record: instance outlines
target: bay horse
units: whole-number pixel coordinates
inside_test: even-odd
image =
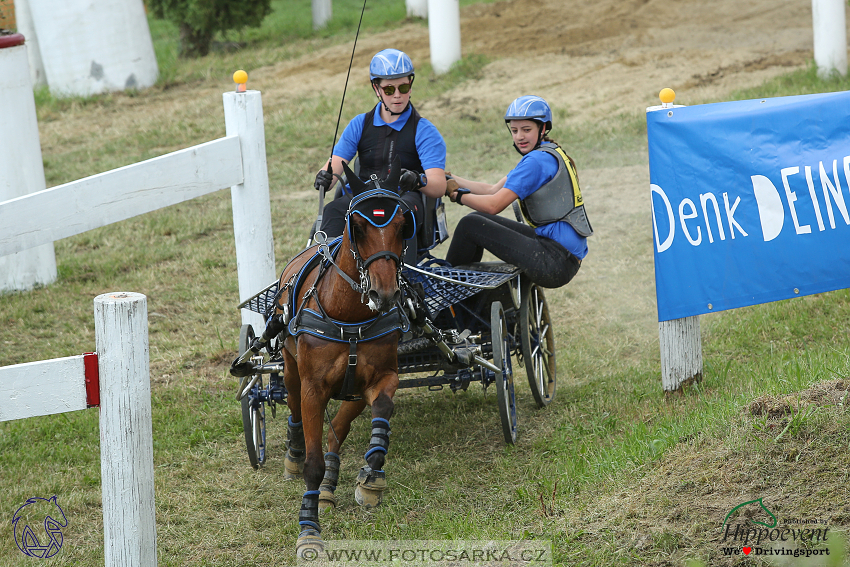
[[[287,479],[303,474],[306,489],[299,513],[300,532],[295,553],[302,558],[306,550],[321,551],[323,546],[318,509],[336,505],[335,491],[339,469],[339,452],[354,420],[369,404],[372,416],[372,431],[363,466],[358,475],[355,492],[356,501],[367,508],[379,505],[387,485],[383,468],[389,444],[390,420],[394,410],[393,397],[399,384],[397,351],[400,334],[411,325],[401,304],[400,274],[405,241],[415,235],[415,218],[397,191],[400,172],[397,159],[385,180],[372,179],[364,184],[344,163],[344,169],[353,194],[341,240],[335,240],[330,247],[317,232],[318,247],[308,248],[289,263],[281,275],[274,313],[268,323],[286,323],[283,338],[284,378],[290,412],[284,466]],[[323,415],[331,398],[344,400],[329,427],[327,454],[322,451]]]

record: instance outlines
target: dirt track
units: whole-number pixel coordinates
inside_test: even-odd
[[[658,104],[657,93],[665,86],[677,91],[677,103],[691,104],[720,99],[731,90],[756,85],[773,76],[807,64],[813,52],[810,0],[541,0],[512,0],[468,7],[461,11],[462,54],[482,53],[490,59],[480,79],[472,80],[436,99],[416,105],[423,115],[450,119],[471,107],[506,108],[510,101],[521,94],[540,94],[555,107],[555,138],[568,148],[570,141],[559,136],[560,125],[604,120],[622,114],[641,115],[647,106]],[[568,321],[560,321],[559,345],[572,342],[581,328],[587,336],[602,337],[611,344],[593,344],[595,358],[629,364],[642,346],[657,339],[647,165],[593,170],[578,164],[590,218],[597,233],[590,241],[590,254],[572,284],[550,295],[550,301]],[[118,113],[84,114],[40,125],[47,155],[53,145],[63,145],[89,132],[103,138],[121,138],[156,117],[163,120],[220,113],[221,85],[210,82],[201,85],[182,85],[144,100],[125,98]],[[267,118],[309,87],[310,92],[326,91],[335,101],[345,80],[352,45],[346,42],[271,66],[251,70],[251,88],[262,91]],[[413,22],[383,33],[360,35],[351,77],[366,77],[370,55],[390,45],[408,52],[419,66],[430,59],[428,28]],[[580,374],[605,374],[610,368],[595,368]],[[310,190],[289,197],[313,198]],[[460,168],[449,155],[450,167]],[[494,182],[503,172],[494,172]]]
[[[569,121],[594,120],[608,113],[631,112],[657,103],[657,92],[666,85],[675,89],[682,104],[716,97],[729,90],[757,84],[770,77],[806,63],[812,56],[811,2],[807,0],[715,0],[711,2],[692,0],[596,0],[592,2],[573,0],[516,0],[466,7],[461,14],[462,54],[483,53],[495,61],[487,67],[484,78],[467,84],[450,97],[460,105],[473,100],[482,105],[506,106],[514,97],[531,90],[569,112]],[[266,89],[297,89],[307,81],[313,87],[321,85],[336,93],[348,63],[350,45],[335,47],[254,75]],[[365,75],[370,55],[386,46],[395,46],[409,53],[415,61],[427,61],[430,56],[427,28],[412,24],[381,34],[360,37],[353,76]]]
[[[438,99],[417,106],[423,115],[459,116],[469,106],[504,108],[520,94],[541,94],[556,110],[556,139],[567,147],[570,141],[558,137],[558,125],[602,120],[621,114],[641,115],[647,106],[657,105],[660,88],[673,87],[679,104],[691,104],[721,99],[732,90],[758,85],[766,79],[805,65],[813,58],[811,0],[594,0],[515,0],[467,7],[461,13],[462,52],[485,54],[492,62],[484,69],[483,78],[467,82]],[[584,348],[595,351],[583,358],[610,361],[601,367],[578,369],[576,360],[567,360],[564,369],[572,368],[586,379],[612,372],[619,364],[635,364],[657,338],[657,330],[649,205],[647,200],[648,166],[591,170],[578,164],[590,216],[597,234],[590,240],[591,251],[576,279],[568,287],[549,293],[560,328],[559,344],[583,343],[580,333],[600,338]],[[347,69],[350,45],[340,45],[252,74],[267,100],[285,100],[307,84],[336,96]],[[351,76],[365,76],[371,54],[390,45],[406,51],[416,61],[428,61],[430,54],[427,27],[410,24],[381,34],[361,36]]]

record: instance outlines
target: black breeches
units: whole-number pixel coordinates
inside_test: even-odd
[[[455,267],[481,261],[485,248],[501,260],[522,269],[532,282],[545,288],[556,288],[567,284],[576,274],[580,266],[580,260],[561,245],[553,240],[537,235],[532,227],[503,217],[478,212],[474,212],[462,218],[456,228],[445,260]]]

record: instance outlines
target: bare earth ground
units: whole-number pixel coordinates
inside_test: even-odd
[[[556,110],[555,138],[569,149],[569,141],[557,137],[557,126],[606,122],[620,114],[637,115],[658,102],[657,93],[666,86],[677,92],[677,103],[690,104],[721,98],[729,91],[756,85],[768,78],[805,65],[812,57],[811,1],[805,0],[596,0],[592,2],[572,0],[508,1],[466,7],[460,16],[463,54],[483,54],[492,60],[479,80],[470,80],[439,98],[417,106],[423,115],[449,119],[473,108],[504,108],[517,95],[534,93],[545,97]],[[657,340],[649,210],[647,165],[593,170],[578,165],[591,220],[597,233],[590,241],[590,253],[576,279],[566,289],[551,293],[550,301],[559,312],[579,312],[613,343],[599,346],[613,358],[625,358],[639,346]],[[90,113],[40,125],[46,154],[52,145],[71,144],[81,136],[118,137],[176,117],[219,115],[221,85],[183,85],[149,97],[120,99],[115,111],[93,118]],[[292,98],[308,90],[338,97],[348,67],[351,45],[343,44],[315,51],[297,59],[250,71],[250,87],[261,91],[267,121]],[[371,55],[388,46],[399,47],[419,63],[430,60],[428,29],[413,22],[385,33],[360,35],[351,77],[365,77]],[[314,199],[309,191],[285,196],[291,198]],[[463,170],[449,155],[449,167]],[[494,181],[505,172],[494,172]],[[163,147],[163,153],[177,148]]]
[[[556,133],[558,125],[605,121],[619,114],[642,114],[647,106],[658,104],[657,93],[666,86],[677,92],[677,103],[690,104],[721,98],[727,91],[759,84],[766,79],[804,65],[812,58],[811,2],[807,0],[600,0],[591,2],[572,0],[509,1],[467,7],[460,16],[463,54],[482,53],[492,60],[479,80],[468,81],[455,90],[418,107],[423,115],[450,118],[476,106],[503,108],[517,95],[533,93],[543,96],[556,108]],[[591,252],[564,300],[556,293],[551,300],[560,310],[582,310],[591,322],[613,332],[611,354],[622,358],[634,346],[657,340],[646,166],[591,171],[578,164],[592,223],[597,233],[590,241]],[[103,122],[65,120],[41,126],[43,143],[66,143],[95,128],[99,136],[141,129],[152,114],[164,120],[179,113],[219,114],[221,87],[202,89],[187,84],[135,103],[129,98],[118,113],[102,117]],[[310,91],[326,90],[329,96],[338,97],[349,62],[351,45],[343,44],[251,72],[251,87],[262,91],[266,119],[309,86]],[[397,46],[419,62],[430,60],[428,30],[420,24],[409,24],[384,33],[360,35],[352,77],[366,76],[371,55],[388,46]],[[554,136],[566,147],[570,142]]]
[[[620,114],[641,115],[647,106],[658,104],[657,94],[664,86],[676,90],[678,104],[695,104],[708,100],[721,100],[728,91],[752,86],[805,64],[813,58],[810,0],[598,0],[591,2],[575,0],[513,0],[467,7],[461,14],[462,54],[482,54],[492,60],[479,80],[472,80],[436,99],[417,106],[423,116],[458,117],[471,108],[505,108],[514,97],[532,93],[544,96],[556,110],[555,138],[567,148],[570,141],[557,137],[557,126],[606,122]],[[559,313],[583,313],[581,325],[595,325],[595,336],[608,336],[611,343],[597,346],[612,359],[626,359],[641,346],[657,341],[657,333],[648,195],[648,166],[591,170],[578,165],[591,220],[597,233],[590,241],[590,253],[576,279],[566,288],[550,294],[550,301]],[[350,61],[350,44],[324,48],[294,60],[251,71],[250,86],[261,91],[267,119],[306,89],[338,97]],[[57,139],[65,142],[95,126],[101,135],[141,128],[152,114],[164,120],[179,113],[219,114],[221,87],[202,89],[188,85],[165,91],[137,107],[123,108],[100,124],[63,122]],[[371,55],[388,46],[399,47],[419,63],[431,59],[427,27],[413,23],[384,33],[360,35],[351,77],[365,77]],[[314,199],[309,191],[287,197]],[[449,155],[449,167],[462,170],[463,164],[454,164]],[[558,341],[571,340],[561,332]],[[495,172],[494,181],[505,172]]]
[[[769,78],[806,65],[812,58],[811,0],[511,0],[465,8],[461,14],[463,54],[484,54],[491,60],[482,77],[417,107],[424,116],[458,117],[471,106],[503,108],[517,95],[535,93],[544,97],[557,109],[555,138],[567,147],[570,141],[557,137],[557,126],[601,123],[623,114],[633,116],[658,103],[657,94],[662,87],[673,87],[679,104],[692,104],[719,99],[732,90],[757,85]],[[563,289],[546,292],[560,328],[557,345],[564,347],[579,334],[573,319],[578,312],[589,336],[600,338],[593,359],[613,361],[608,365],[574,377],[568,365],[559,366],[559,381],[592,380],[643,355],[657,338],[647,164],[591,170],[578,164],[591,221],[597,234],[590,240],[590,253],[576,279]],[[119,140],[129,132],[148,129],[177,117],[221,115],[221,92],[232,84],[210,85],[183,85],[143,97],[119,99],[114,110],[97,116],[87,113],[40,124],[44,152],[90,135]],[[338,98],[347,71],[351,46],[346,44],[320,49],[294,60],[250,71],[250,88],[262,91],[266,121],[307,88]],[[400,47],[418,63],[430,60],[428,29],[414,22],[385,33],[361,35],[351,77],[365,77],[370,55],[388,46]],[[313,191],[292,191],[287,195],[273,192],[272,199],[315,199]],[[453,207],[450,213],[455,220],[466,210]],[[162,147],[162,154],[178,148]],[[270,168],[276,156],[269,156]]]

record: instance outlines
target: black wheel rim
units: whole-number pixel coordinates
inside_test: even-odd
[[[500,416],[504,438],[507,444],[514,444],[517,436],[517,419],[511,357],[507,324],[501,303],[497,301],[491,305],[491,335],[493,355],[493,364],[501,370],[496,372],[495,383]]]
[[[242,398],[241,403],[243,430],[248,458],[251,465],[254,469],[260,468],[265,462],[266,433],[265,428],[265,405],[260,396],[263,386],[262,375],[254,375],[251,379],[258,378],[249,393]],[[243,325],[240,334],[240,353],[245,352],[255,336],[251,325]]]
[[[542,289],[531,283],[528,287],[521,305],[520,321],[521,327],[521,343],[524,362],[532,394],[538,407],[544,407],[550,404],[554,398],[556,389],[556,364],[554,338],[554,330],[552,326],[547,303]]]

